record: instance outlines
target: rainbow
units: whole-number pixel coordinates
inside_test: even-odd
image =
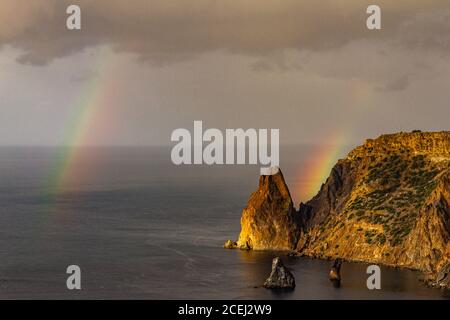
[[[294,191],[294,197],[304,202],[312,198],[318,191],[322,183],[324,183],[329,175],[332,167],[342,155],[345,146],[346,136],[341,133],[331,134],[333,141],[326,144],[322,144],[315,147],[314,148],[311,154],[306,161],[306,165],[298,170],[297,176],[301,182]]]
[[[96,51],[97,59],[94,70],[96,75],[87,82],[78,99],[74,102],[73,113],[69,118],[64,138],[64,145],[60,147],[49,177],[50,193],[55,194],[61,193],[73,179],[77,178],[78,172],[77,168],[83,155],[85,148],[81,147],[89,144],[93,128],[98,129],[98,126],[105,122],[108,112],[104,109],[109,103],[115,91],[114,78],[111,74],[111,60],[112,52],[105,48],[101,47]],[[313,151],[305,166],[299,169],[297,176],[301,182],[294,189],[293,196],[304,201],[309,200],[319,189],[321,184],[325,182],[333,166],[346,149],[351,135],[349,128],[354,127],[350,124],[339,123],[339,128],[327,134],[327,143],[317,146]],[[373,86],[357,81],[350,81],[349,105],[353,108],[351,117],[352,121],[357,123],[362,113],[368,108],[356,108],[367,103],[373,91]]]
[[[92,127],[98,120],[100,113],[104,118],[105,114],[102,110],[106,105],[105,97],[111,92],[110,86],[110,82],[105,74],[106,66],[109,62],[110,53],[106,48],[100,47],[96,53],[97,57],[93,75],[85,84],[77,100],[73,102],[72,112],[69,116],[63,140],[63,145],[59,147],[53,165],[49,174],[49,193],[55,195],[63,191],[67,183],[74,175],[74,166],[77,161],[82,155],[83,145],[89,144],[89,133]]]
[[[363,114],[368,111],[370,100],[373,94],[373,86],[356,80],[350,83],[350,90],[349,101],[351,116],[349,119],[353,123],[340,123],[338,128],[333,131],[328,132],[326,142],[315,147],[311,155],[306,161],[306,165],[298,169],[297,175],[299,182],[293,192],[293,196],[303,202],[310,200],[319,190],[322,185],[330,174],[331,170],[339,158],[344,156],[349,151],[348,148],[351,143],[352,129],[358,124]]]

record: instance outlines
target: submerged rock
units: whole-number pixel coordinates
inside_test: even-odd
[[[284,266],[280,258],[278,256],[272,260],[272,270],[270,276],[266,280],[263,287],[270,289],[295,289],[295,281],[294,277],[290,271]]]

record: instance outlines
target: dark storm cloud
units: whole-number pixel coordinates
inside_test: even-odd
[[[365,26],[366,6],[372,2],[357,0],[337,1],[333,0],[313,1],[283,0],[278,1],[243,0],[239,1],[183,0],[159,1],[137,0],[132,1],[110,0],[82,1],[48,0],[30,1],[4,0],[0,2],[0,45],[8,44],[20,49],[24,52],[18,59],[20,63],[38,65],[46,64],[56,58],[72,54],[91,46],[107,44],[117,51],[135,53],[139,60],[160,64],[189,59],[203,53],[219,50],[262,57],[269,56],[286,49],[305,50],[331,50],[358,39],[377,39],[412,48],[424,47],[430,50],[448,50],[450,46],[450,6],[447,0],[422,1],[416,0],[376,1],[382,8],[382,30],[377,32],[368,31]],[[70,4],[79,4],[82,9],[82,31],[68,31],[65,27],[65,8]],[[258,70],[269,67],[262,62],[253,66]],[[277,62],[280,68],[287,67]]]

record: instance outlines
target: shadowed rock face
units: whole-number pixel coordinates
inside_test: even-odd
[[[279,171],[272,175],[261,175],[259,181],[259,188],[251,195],[246,207],[243,211],[241,221],[241,231],[237,244],[238,247],[243,249],[266,250],[291,250],[295,249],[301,230],[301,225],[299,216],[295,209],[281,170],[276,170]]]
[[[327,217],[340,211],[344,207],[350,193],[355,184],[356,176],[356,172],[352,171],[351,162],[340,161],[337,165],[334,166],[329,177],[322,186],[320,192],[312,199],[305,204],[300,204],[299,212],[305,221],[306,227],[307,228],[323,223],[327,218]]]
[[[264,284],[264,287],[270,289],[291,289],[295,288],[295,281],[294,277],[290,271],[284,266],[280,258],[277,257],[272,260],[272,268],[271,273],[268,279],[267,278]]]

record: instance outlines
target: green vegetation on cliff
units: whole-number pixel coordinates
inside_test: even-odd
[[[450,179],[450,132],[428,133],[416,132],[386,135],[374,140],[367,140],[365,144],[353,150],[346,158],[339,161],[319,193],[306,204],[312,217],[317,216],[321,218],[308,226],[308,230],[303,234],[297,247],[302,254],[327,258],[341,257],[350,260],[376,262],[425,270],[436,269],[448,260],[449,250],[449,216],[448,205],[450,200],[448,180]]]

